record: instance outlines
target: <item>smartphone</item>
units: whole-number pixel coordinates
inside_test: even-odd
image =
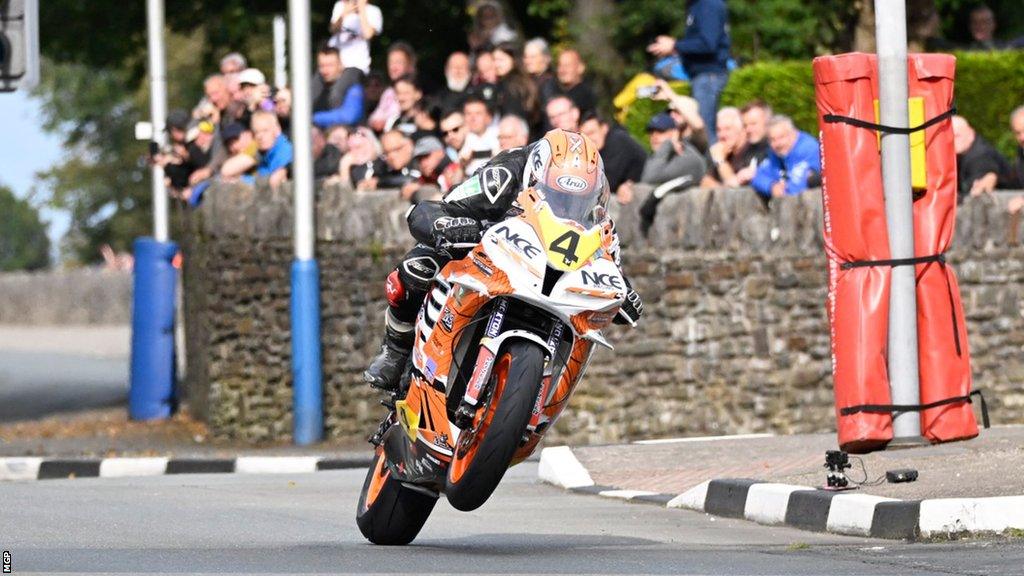
[[[637,87],[636,92],[636,97],[640,99],[649,99],[654,97],[658,92],[660,88],[656,85],[649,85],[647,86],[643,86]]]

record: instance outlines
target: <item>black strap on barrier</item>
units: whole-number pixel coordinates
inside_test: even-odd
[[[908,135],[918,131],[924,130],[955,115],[957,110],[955,105],[948,110],[938,115],[918,126],[906,128],[889,126],[869,122],[855,118],[833,114],[825,114],[822,119],[827,123],[845,123],[857,127],[894,134],[901,134]]]
[[[921,405],[861,405],[842,408],[839,413],[843,416],[847,416],[859,413],[886,413],[917,412],[955,403],[973,403],[972,396],[979,396],[984,429],[990,428],[990,421],[986,402],[982,390],[975,390],[964,396],[958,396]]]
[[[886,266],[891,267],[937,262],[945,264],[945,257],[944,253],[920,257],[899,259],[855,261],[844,262],[840,265],[841,269],[846,270],[859,267]]]
[[[854,261],[844,262],[840,265],[840,269],[847,270],[860,267],[887,266],[891,267],[938,262],[944,269],[947,261],[943,252],[935,255],[900,259]],[[956,316],[955,301],[951,282],[947,272],[946,280],[952,318],[953,336],[957,356],[962,356],[962,350],[959,333],[958,321]]]

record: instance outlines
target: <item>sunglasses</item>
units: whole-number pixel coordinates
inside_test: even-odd
[[[460,125],[455,127],[448,130],[442,130],[442,134],[445,136],[456,133],[464,127],[464,125]]]

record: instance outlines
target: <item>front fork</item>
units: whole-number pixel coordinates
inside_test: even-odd
[[[455,413],[453,424],[464,430],[471,426],[487,387],[495,363],[497,350],[492,350],[488,345],[490,341],[500,335],[508,307],[508,300],[502,297],[489,318],[486,331],[482,339],[473,372],[461,402]],[[543,407],[552,385],[551,373],[545,371],[542,389],[536,401],[528,428],[531,433],[540,425],[543,414]],[[564,326],[563,322],[555,322],[547,341],[547,349],[553,351],[557,350],[563,334]]]
[[[495,353],[485,346],[486,342],[500,335],[501,330],[508,307],[508,299],[500,298],[488,321],[486,330],[481,342],[480,348],[470,381],[467,385],[465,393],[455,413],[454,422],[459,429],[467,429],[472,423],[482,394],[494,364],[495,358]]]

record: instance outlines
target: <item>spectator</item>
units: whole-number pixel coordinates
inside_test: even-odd
[[[670,140],[679,134],[678,126],[675,120],[669,112],[661,112],[652,117],[646,127],[650,148],[652,152],[660,149],[663,143]]]
[[[667,185],[665,192],[696,186],[706,174],[707,165],[704,155],[683,136],[681,130],[669,131],[666,138],[660,141],[658,147],[652,149],[652,153],[645,161],[640,181],[644,183],[661,187]],[[663,117],[658,119],[657,128],[667,128],[671,119]],[[663,192],[659,198],[664,196]]]
[[[260,70],[253,68],[247,68],[237,76],[240,87],[241,102],[246,106],[240,121],[245,124],[249,124],[252,113],[258,110],[273,110],[275,105],[270,96],[270,88],[266,83],[265,75]]]
[[[341,125],[336,125],[326,130],[325,134],[326,142],[332,145],[336,148],[343,154],[348,151],[348,138],[350,134],[348,127]]]
[[[665,80],[659,79],[657,83],[658,90],[653,97],[654,100],[668,102],[668,112],[672,117],[685,138],[702,153],[706,153],[709,146],[708,136],[704,121],[699,109],[699,105],[695,99],[685,95],[677,94]]]
[[[641,180],[646,154],[641,145],[637,142],[620,126],[611,124],[597,112],[593,111],[585,115],[580,127],[580,132],[592,140],[599,150],[604,163],[605,173],[608,179],[610,190],[614,191],[619,202],[627,205],[633,198],[632,184]]]
[[[311,128],[311,148],[314,164],[314,178],[319,180],[326,179],[338,174],[342,152],[335,146],[329,143],[322,130],[315,126]]]
[[[1024,189],[1024,105],[1018,107],[1011,113],[1010,122],[1015,139],[1018,145],[1016,154],[1014,170],[1015,180],[1014,187],[1020,189]]]
[[[563,95],[556,95],[546,104],[546,112],[548,123],[551,127],[574,132],[578,132],[581,113],[575,102],[568,97]]]
[[[244,69],[248,68],[248,64],[246,58],[241,54],[237,52],[231,52],[221,59],[219,64],[220,74],[226,78],[231,78],[241,73]]]
[[[394,82],[393,86],[398,104],[398,114],[388,119],[384,128],[389,131],[395,129],[399,130],[412,138],[419,130],[416,121],[417,114],[421,112],[421,101],[424,93],[413,75],[405,75]]]
[[[190,119],[189,114],[183,110],[174,110],[168,114],[165,124],[165,129],[169,137],[166,148],[153,156],[152,161],[156,164],[164,168],[164,172],[170,186],[175,192],[179,192],[188,187],[190,174],[199,166],[193,166],[190,160],[187,137]]]
[[[347,145],[348,151],[342,158],[339,165],[340,181],[343,186],[359,189],[372,189],[376,188],[378,178],[387,171],[387,167],[381,158],[382,150],[380,143],[370,129],[366,127],[358,127],[349,135]]]
[[[257,166],[257,176],[268,178],[271,186],[276,187],[286,179],[293,159],[293,150],[291,142],[283,135],[276,114],[268,111],[258,111],[252,115],[252,132],[260,152],[260,157]]]
[[[735,187],[746,185],[752,180],[761,159],[756,157],[748,145],[740,111],[734,107],[726,107],[719,110],[717,116],[717,127],[718,141],[710,147],[707,157],[709,170],[701,186],[711,188],[720,186]]]
[[[578,51],[574,49],[568,49],[561,52],[559,56],[556,72],[557,78],[557,93],[568,96],[575,104],[578,109],[584,113],[595,109],[597,105],[597,99],[596,94],[590,84],[585,78],[586,67]]]
[[[797,129],[789,117],[778,115],[772,118],[768,125],[768,136],[771,152],[765,160],[759,165],[751,184],[758,194],[767,199],[800,194],[808,188],[820,185],[821,165],[818,142],[810,135]]]
[[[363,116],[364,93],[358,79],[361,74],[358,69],[354,75],[343,73],[343,62],[337,50],[324,44],[319,50],[317,56],[317,73],[313,76],[310,87],[312,100],[313,123],[323,129],[336,125],[354,125],[360,122]]]
[[[466,130],[464,117],[460,108],[448,111],[442,118],[440,124],[440,128],[443,139],[446,146],[446,154],[451,161],[460,162],[459,154],[464,146],[467,131]]]
[[[492,53],[488,51],[477,53],[475,62],[476,72],[468,93],[482,99],[490,106],[494,105],[497,92],[497,86],[498,80],[495,63]]]
[[[646,236],[655,218],[660,201],[669,193],[687,189],[697,185],[706,172],[706,162],[704,156],[684,135],[684,130],[678,127],[671,115],[666,112],[653,117],[647,128],[651,134],[652,152],[644,164],[640,181],[656,186],[639,209],[641,231]]]
[[[456,185],[462,181],[462,171],[458,163],[450,161],[445,154],[444,145],[435,136],[426,136],[415,143],[413,155],[420,174],[419,178],[404,185],[402,189],[402,197],[409,200],[414,204],[424,200],[435,199],[440,199],[440,194],[424,194],[423,187],[434,186],[443,194],[448,192]]]
[[[467,176],[471,176],[491,158],[495,155],[499,148],[496,128],[493,124],[493,113],[485,101],[479,97],[469,96],[463,107],[463,111],[467,132],[463,147],[460,151],[460,159]]]
[[[744,129],[748,144],[754,156],[760,161],[767,157],[770,152],[767,136],[767,128],[769,119],[773,116],[772,108],[760,100],[755,100],[745,104],[741,110]]]
[[[693,94],[699,105],[700,112],[711,144],[716,141],[714,126],[721,93],[728,79],[728,66],[730,47],[730,40],[728,32],[728,14],[724,0],[691,0],[687,8],[687,27],[683,37],[678,40],[670,36],[660,36],[648,47],[648,51],[660,57],[665,57],[675,53],[682,59],[685,72],[689,76]]]
[[[382,136],[381,141],[387,170],[378,177],[375,187],[384,188],[395,188],[402,189],[405,184],[419,179],[420,173],[413,165],[414,144],[411,138],[399,130],[390,130]]]
[[[508,115],[503,117],[499,123],[498,128],[498,141],[500,151],[503,151],[526,146],[529,142],[530,138],[530,129],[528,124],[523,118],[512,115]]]
[[[966,119],[961,116],[954,116],[952,121],[958,180],[958,200],[962,201],[967,195],[976,196],[991,192],[997,188],[1011,188],[1013,179],[1009,162],[981,136],[977,134]]]
[[[518,40],[518,34],[506,21],[504,11],[500,3],[493,0],[484,0],[476,4],[473,25],[468,37],[468,43],[472,51],[488,51],[495,46],[507,42],[514,42]]]
[[[515,45],[501,44],[492,51],[498,82],[496,100],[498,115],[502,116],[511,114],[526,119],[530,126],[539,126],[541,118],[539,113],[537,89],[533,82],[517,63],[519,56]]]
[[[461,107],[467,94],[467,90],[472,79],[469,57],[465,52],[454,52],[447,58],[444,70],[446,85],[436,96],[438,102],[443,110],[449,110]]]
[[[554,77],[550,71],[552,59],[548,42],[542,38],[535,38],[525,43],[523,55],[523,67],[533,81],[537,89],[538,97],[541,105],[545,105],[549,99],[555,95],[557,88]]]
[[[387,55],[387,70],[389,79],[392,84],[403,76],[416,74],[416,54],[412,47],[406,42],[396,42],[389,47]],[[375,110],[371,114],[368,120],[369,126],[376,132],[384,131],[387,121],[392,118],[398,117],[401,113],[395,92],[394,87],[390,85],[381,95]]]
[[[916,33],[912,35],[922,40],[922,44],[923,52],[949,52],[955,49],[955,45],[942,36],[942,30],[941,19],[938,11],[934,8],[928,8],[926,13],[918,20],[919,24]]]
[[[287,134],[290,134],[291,121],[292,93],[288,88],[279,88],[273,95],[274,111],[277,115],[283,131]]]
[[[969,24],[972,41],[968,47],[969,50],[984,51],[999,50],[1005,47],[1002,42],[997,41],[994,36],[997,25],[995,15],[991,9],[986,5],[982,4],[971,10]]]
[[[221,180],[231,182],[240,181],[250,184],[254,183],[254,178],[259,158],[259,149],[252,132],[241,124],[235,123],[222,128],[221,136],[230,155],[220,168],[219,175]],[[193,197],[197,191],[201,198],[202,190],[198,185],[194,191]]]
[[[329,46],[337,50],[345,67],[342,77],[343,84],[348,86],[360,83],[364,75],[369,74],[371,59],[369,42],[382,31],[383,23],[381,9],[365,0],[339,0],[334,5],[331,18],[330,30],[333,35],[328,42]]]
[[[207,118],[215,124],[220,124],[223,119],[228,121],[223,123],[230,123],[231,115],[229,109],[233,102],[224,75],[214,75],[207,78],[204,82],[204,100],[200,102],[193,114],[196,118]]]

